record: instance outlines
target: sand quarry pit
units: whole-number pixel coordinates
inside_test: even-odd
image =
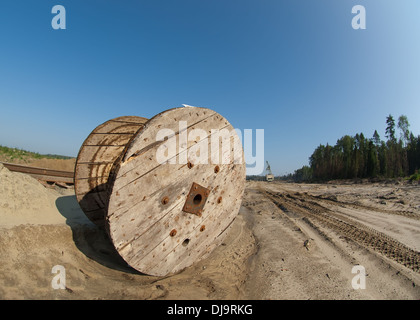
[[[0,299],[258,299],[420,299],[420,185],[405,183],[354,183],[307,184],[248,182],[239,214],[223,243],[205,259],[176,274],[162,277],[144,275],[129,267],[117,254],[105,231],[97,227],[88,220],[78,205],[73,189],[47,188],[30,176],[12,172],[0,165]],[[65,290],[53,288],[54,275],[52,271],[58,265],[65,267]],[[354,266],[362,266],[365,271],[365,289],[354,289],[351,282],[357,274],[352,272]]]

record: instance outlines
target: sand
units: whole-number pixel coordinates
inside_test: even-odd
[[[387,299],[419,299],[420,295],[419,252],[418,252],[420,228],[419,220],[420,212],[418,205],[419,188],[410,186],[401,187],[400,199],[404,199],[407,204],[402,206],[390,203],[381,208],[376,204],[378,195],[388,192],[389,188],[396,188],[383,185],[317,185],[249,183],[243,204],[254,215],[253,233],[258,242],[259,252],[252,257],[253,262],[249,272],[251,276],[248,283],[248,298],[257,299]],[[354,289],[351,282],[357,273],[352,273],[353,266],[363,266],[366,272],[366,289]],[[367,195],[366,190],[370,190],[371,194]]]
[[[377,183],[357,184],[338,183],[332,184],[301,184],[248,182],[240,211],[224,243],[214,250],[209,257],[176,274],[163,277],[154,277],[142,274],[131,268],[116,253],[105,231],[92,224],[80,209],[72,189],[46,188],[30,176],[11,172],[0,165],[0,299],[229,299],[420,299],[419,249],[420,245],[420,190],[418,185]],[[366,271],[366,289],[353,289],[352,284],[354,266],[363,266]],[[52,285],[56,278],[52,270],[57,264],[65,268],[65,289],[55,289]]]
[[[30,176],[25,174],[12,172],[7,169],[0,163],[0,197],[1,227],[12,227],[21,224],[49,224],[64,223],[65,219],[59,212],[55,204],[56,198],[60,195],[58,191],[54,190],[48,190],[40,183],[35,179]]]
[[[142,274],[131,268],[116,253],[104,230],[100,229],[88,220],[78,205],[73,189],[57,190],[46,188],[30,176],[12,172],[1,166],[0,171],[0,277],[0,299],[236,299],[240,298],[243,285],[246,279],[246,259],[255,252],[254,238],[243,217],[238,217],[224,243],[212,253],[211,257],[196,264],[180,273],[166,277],[155,277]],[[57,274],[51,272],[55,265],[64,266],[66,275],[65,290],[53,289],[52,282]]]

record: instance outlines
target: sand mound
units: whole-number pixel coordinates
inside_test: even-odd
[[[0,219],[2,227],[9,227],[21,224],[48,224],[65,223],[65,218],[59,212],[55,204],[56,200],[62,194],[52,189],[47,189],[35,179],[28,175],[20,173],[11,172],[0,163]]]

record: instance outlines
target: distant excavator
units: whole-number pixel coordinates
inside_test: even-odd
[[[267,165],[266,170],[267,174],[266,175],[266,181],[270,182],[274,180],[274,176],[271,171],[270,165],[269,165],[268,161],[266,161]]]

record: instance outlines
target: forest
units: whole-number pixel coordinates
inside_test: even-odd
[[[385,133],[386,141],[382,140],[376,129],[371,138],[367,138],[363,133],[359,133],[354,136],[346,135],[339,139],[334,146],[320,144],[314,151],[309,159],[309,166],[305,166],[286,176],[281,177],[282,180],[293,180],[298,182],[309,181],[323,181],[337,179],[374,178],[391,178],[408,177],[419,181],[420,175],[417,170],[420,168],[420,135],[416,136],[409,130],[409,121],[405,115],[401,115],[396,122],[393,116],[389,115],[386,119],[386,129]]]

